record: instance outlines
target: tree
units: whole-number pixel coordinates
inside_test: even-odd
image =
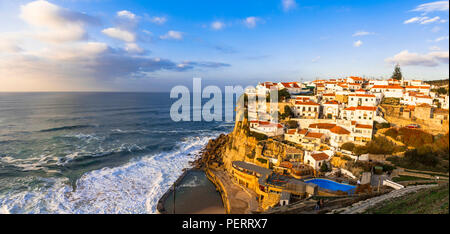
[[[286,88],[284,88],[278,91],[278,98],[279,102],[281,100],[287,100],[285,99],[290,98],[290,95]]]
[[[401,70],[399,64],[397,64],[394,69],[394,71],[391,78],[397,80],[402,80],[402,75]]]
[[[329,169],[327,163],[325,162],[323,162],[320,168],[321,173],[322,172],[326,172],[331,171],[330,167]]]
[[[294,114],[291,108],[287,105],[285,105],[284,108],[284,113],[286,117],[292,117]]]

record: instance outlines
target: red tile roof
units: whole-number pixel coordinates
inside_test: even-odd
[[[374,85],[371,89],[379,88],[382,89],[403,89],[403,87],[396,85]]]
[[[323,104],[337,105],[339,105],[339,102],[335,100],[330,100],[332,101],[329,101]]]
[[[356,124],[356,126],[354,127],[359,128],[372,129],[373,128],[372,125],[366,125],[360,124]]]
[[[261,126],[273,127],[282,128],[284,127],[282,125],[278,123],[274,123],[266,121],[249,121],[252,123],[257,123]]]
[[[295,104],[296,105],[309,105],[316,106],[320,106],[320,104],[314,103],[316,102],[308,101],[304,102],[300,101],[296,101]]]
[[[360,106],[356,107],[348,107],[343,110],[353,111],[358,110],[372,111],[376,111],[377,107],[367,106]]]
[[[350,134],[350,131],[347,130],[339,126],[334,126],[334,127],[330,129],[330,131],[336,134],[342,135],[346,135]]]
[[[304,135],[307,134],[308,130],[309,129],[300,129],[302,130],[298,130],[298,134]]]
[[[308,132],[305,136],[305,137],[312,138],[321,138],[325,135],[321,133]]]
[[[324,123],[312,123],[314,124],[310,124],[308,128],[326,129],[330,129],[336,126],[336,124]]]
[[[288,129],[287,133],[285,133],[291,135],[296,133],[297,131],[297,129]]]
[[[371,111],[376,111],[377,109],[377,107],[367,106],[358,106],[357,108],[356,106],[356,110],[360,110]]]
[[[347,77],[350,78],[354,80],[363,80],[363,78],[359,77],[351,76]]]
[[[377,97],[375,95],[371,94],[351,94],[349,96],[365,97]]]
[[[317,153],[315,154],[311,154],[311,157],[315,159],[313,160],[319,161],[326,160],[330,157],[327,154],[323,153]]]

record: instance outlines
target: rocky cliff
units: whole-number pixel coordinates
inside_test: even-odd
[[[197,161],[199,166],[210,166],[212,167],[223,166],[228,172],[231,168],[233,161],[248,161],[264,167],[268,167],[268,162],[264,162],[264,160],[257,160],[263,156],[261,155],[270,156],[276,158],[283,158],[286,154],[286,146],[278,141],[274,141],[270,139],[266,140],[259,140],[250,134],[249,125],[248,120],[245,113],[246,109],[244,108],[237,108],[235,125],[233,131],[227,135],[223,134],[214,140],[210,140],[202,153],[201,158]]]

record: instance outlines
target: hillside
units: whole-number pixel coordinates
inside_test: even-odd
[[[444,80],[440,80],[424,81],[424,82],[431,85],[440,86],[448,86],[449,84],[449,79],[442,79]]]
[[[447,184],[438,187],[421,190],[421,191],[390,200],[368,210],[366,213],[371,214],[449,214],[449,185]]]

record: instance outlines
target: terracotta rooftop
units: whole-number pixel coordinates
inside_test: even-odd
[[[367,106],[358,106],[357,108],[356,106],[356,110],[360,110],[371,111],[376,111],[377,109],[377,107]]]
[[[334,127],[330,129],[330,131],[336,134],[342,135],[346,135],[350,134],[350,131],[347,130],[339,126],[334,126]]]
[[[372,129],[373,128],[372,125],[357,124],[356,125],[355,127],[358,128]]]
[[[297,131],[297,129],[288,129],[287,133],[285,133],[291,135],[296,133]]]
[[[322,137],[325,135],[321,133],[308,132],[305,136],[305,137],[312,138],[317,138],[317,139]]]
[[[335,100],[330,100],[332,101],[329,101],[323,104],[337,105],[339,105],[339,102]]]
[[[371,94],[351,94],[349,96],[365,97],[377,97],[375,95]]]
[[[316,102],[308,101],[304,102],[300,101],[297,101],[296,100],[295,105],[307,105],[318,106],[321,104],[314,103]]]
[[[300,129],[302,130],[298,130],[298,134],[304,135],[307,134],[308,130],[309,129]]]
[[[324,123],[312,123],[314,124],[310,124],[309,127],[310,128],[325,129],[330,129],[336,126],[336,124]]]
[[[323,153],[318,153],[316,154],[311,154],[311,157],[315,159],[317,161],[327,160],[330,157],[327,154]]]
[[[373,89],[377,88],[386,89],[403,89],[403,87],[396,85],[375,85],[371,88]]]

